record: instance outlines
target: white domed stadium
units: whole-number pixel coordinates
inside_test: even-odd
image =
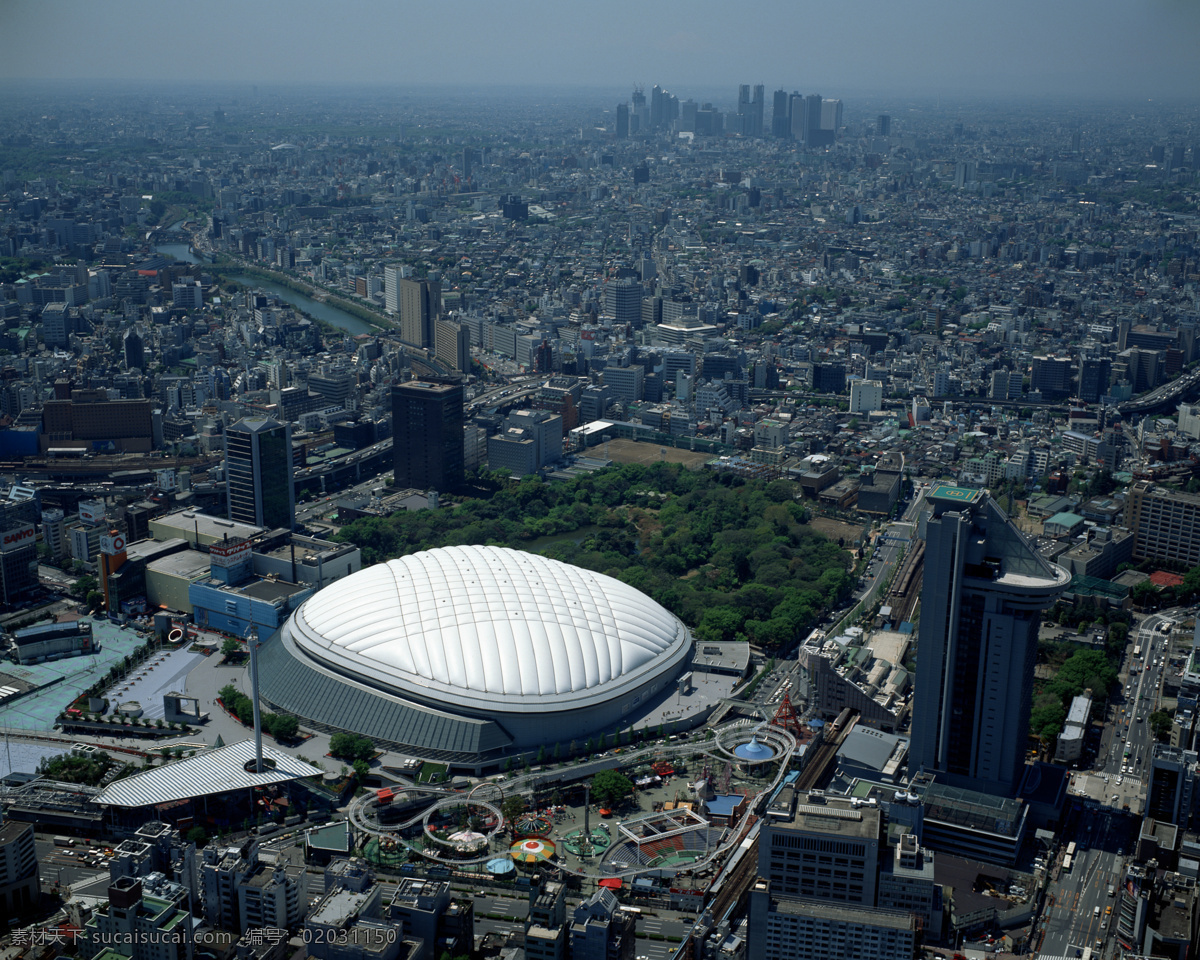
[[[619,580],[533,554],[491,546],[459,546],[430,550],[369,567],[330,585],[303,603],[259,653],[262,700],[318,729],[353,731],[407,753],[479,767],[509,752],[584,740],[632,724],[667,692],[691,659],[692,637],[682,622],[648,597]]]

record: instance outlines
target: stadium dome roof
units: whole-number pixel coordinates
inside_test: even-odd
[[[439,703],[464,705],[490,711],[573,709],[614,697],[680,662],[690,646],[690,634],[676,617],[633,587],[609,577],[536,555],[505,548],[471,545],[430,550],[366,568],[327,587],[301,605],[287,626],[292,640],[303,653],[332,670],[369,685]]]

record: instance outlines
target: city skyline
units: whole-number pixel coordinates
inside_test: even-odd
[[[838,4],[766,2],[732,23],[722,5],[663,0],[648,7],[616,0],[588,19],[568,8],[528,1],[499,7],[469,1],[451,19],[435,8],[392,7],[365,0],[347,4],[334,21],[308,0],[288,5],[286,18],[276,5],[235,6],[223,0],[206,4],[204,18],[134,0],[91,5],[65,1],[10,4],[0,42],[0,80],[128,80],[277,84],[463,85],[622,88],[667,77],[677,87],[730,88],[749,79],[773,89],[781,83],[842,93],[951,96],[1190,97],[1200,88],[1200,6],[1181,2],[1062,2],[1048,7],[1024,0],[1006,7],[1004,17],[986,21],[942,0],[925,0],[900,6],[869,0]],[[53,29],[62,49],[49,59],[31,39]],[[385,18],[395,22],[396,30],[363,29]],[[810,26],[828,23],[829,35],[814,37]],[[421,43],[404,43],[406,35],[421,37]]]

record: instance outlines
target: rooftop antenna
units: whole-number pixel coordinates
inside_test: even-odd
[[[258,673],[258,648],[259,644],[257,629],[252,625],[247,636],[250,658],[254,734],[255,742],[255,765],[254,772],[260,774],[264,772],[262,745],[262,732]]]

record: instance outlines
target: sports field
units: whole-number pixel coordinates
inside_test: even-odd
[[[711,453],[663,446],[657,443],[641,442],[625,439],[614,439],[607,444],[608,457],[616,463],[643,463],[666,462],[679,463],[696,470],[715,455]],[[592,451],[593,455],[604,456],[605,444],[600,444]]]

